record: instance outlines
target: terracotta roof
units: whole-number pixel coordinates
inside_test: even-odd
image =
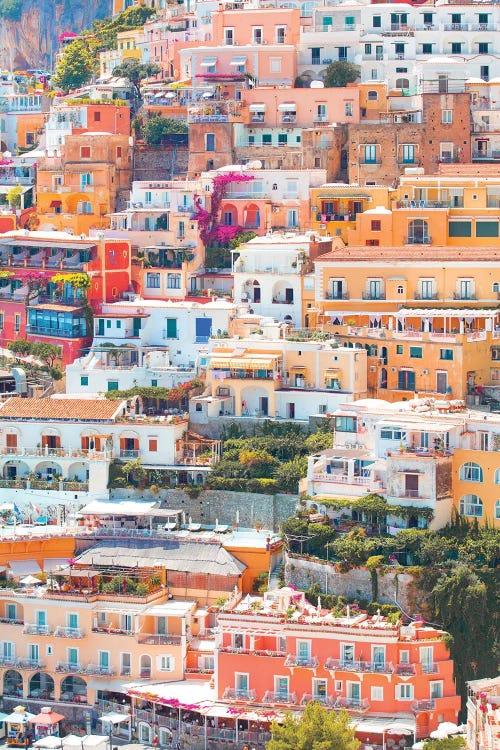
[[[39,303],[32,305],[28,305],[28,308],[33,309],[31,308],[42,309],[51,311],[64,312],[74,312],[82,309],[82,307],[80,306],[65,305],[53,303]]]
[[[364,261],[376,265],[378,261],[382,263],[407,261],[426,262],[448,262],[459,261],[484,262],[500,262],[500,247],[488,246],[475,247],[465,246],[455,246],[404,245],[391,247],[349,246],[334,249],[317,257],[314,262],[349,262]]]
[[[0,409],[0,421],[4,419],[62,420],[87,422],[92,421],[109,421],[122,409],[122,401],[102,399],[65,399],[9,398]]]

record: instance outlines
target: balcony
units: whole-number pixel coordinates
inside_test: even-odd
[[[136,639],[140,644],[161,645],[181,646],[183,638],[179,635],[156,634],[138,633]]]
[[[406,676],[415,675],[416,669],[414,664],[397,664],[394,672],[398,675]]]
[[[453,295],[453,300],[468,301],[476,301],[477,299],[477,294],[468,292],[454,292]]]
[[[244,701],[255,701],[257,697],[256,691],[249,689],[244,690],[231,688],[232,687],[226,687],[222,696],[223,700]]]
[[[280,123],[283,124],[292,124],[297,122],[297,118],[296,113],[290,113],[288,114],[282,114],[280,118]]]
[[[19,669],[32,670],[45,669],[45,663],[39,659],[25,658],[16,658],[15,661],[15,666]]]
[[[437,300],[440,298],[439,297],[438,293],[423,293],[420,291],[415,291],[413,299],[418,300]]]
[[[382,662],[355,661],[351,662],[329,658],[325,663],[325,669],[332,671],[364,672],[390,674],[394,673],[394,667],[392,663]]]
[[[141,455],[141,451],[139,450],[133,450],[121,449],[120,452],[120,458],[130,459],[134,459],[139,457]]]
[[[325,115],[323,116],[319,116],[313,117],[313,123],[316,125],[328,125],[329,123],[329,118]]]
[[[316,656],[302,657],[297,655],[289,654],[285,661],[285,666],[293,668],[301,668],[316,669],[319,665],[319,661]]]
[[[285,692],[277,691],[279,692],[270,691],[266,691],[263,697],[263,703],[278,704],[289,705],[293,705],[297,704],[297,697],[295,693]]]
[[[362,295],[362,299],[365,300],[385,300],[386,296],[385,292],[363,292]]]
[[[58,626],[54,632],[54,636],[57,637],[80,639],[85,637],[85,633],[82,628],[74,627],[66,627]]]
[[[251,115],[250,122],[253,123],[264,123],[265,121],[265,114],[263,113],[255,113]]]
[[[412,245],[419,244],[432,244],[432,239],[429,235],[425,235],[421,237],[417,236],[407,236],[404,240],[404,244]]]
[[[78,662],[57,662],[56,666],[55,671],[59,673],[83,674],[85,673],[85,669],[84,665]]]
[[[371,708],[368,699],[355,698],[351,698],[337,697],[334,702],[332,706],[334,708],[346,708],[347,710],[360,711],[367,711]]]
[[[411,707],[412,711],[416,712],[416,713],[429,711],[434,710],[435,706],[435,702],[434,698],[429,700],[419,700],[412,703]]]
[[[20,619],[8,618],[0,618],[0,624],[20,625],[24,625],[24,620]]]
[[[318,702],[325,706],[330,706],[334,700],[333,696],[325,695],[320,695],[314,694],[304,693],[300,701],[300,705],[308,705],[306,704],[313,701]]]
[[[23,630],[23,634],[35,635],[44,636],[49,636],[53,634],[53,629],[46,625],[29,624],[25,624]]]
[[[488,151],[480,150],[482,151],[472,150],[472,158],[476,160],[500,160],[500,150],[494,150]]]
[[[439,667],[438,663],[422,663],[421,665],[423,674],[434,674],[439,673]]]
[[[68,338],[72,339],[79,338],[86,338],[86,329],[81,327],[69,329],[58,329],[50,327],[38,325],[27,325],[26,329],[27,333],[43,335],[65,339]]]
[[[337,293],[331,293],[331,292],[326,294],[326,299],[331,300],[345,300],[349,299],[349,295],[347,292]]]
[[[88,664],[85,668],[85,674],[87,675],[102,676],[107,677],[116,675],[116,670],[109,666],[105,666],[94,664]]]
[[[452,23],[450,24],[445,24],[444,26],[444,30],[447,31],[468,31],[469,29],[469,24],[467,23]]]

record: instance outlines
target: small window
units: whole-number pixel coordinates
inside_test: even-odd
[[[101,120],[101,112],[99,111],[94,111],[93,116],[94,121],[96,122],[100,122]]]
[[[121,158],[122,156],[122,148],[121,146],[117,146],[116,151],[116,156],[117,158]]]
[[[378,101],[378,92],[375,90],[369,90],[367,94],[367,100],[370,101]]]
[[[158,448],[157,447],[157,439],[149,439],[148,446],[149,451],[152,452],[157,452]]]
[[[472,237],[472,221],[456,221],[450,221],[448,227],[448,233],[449,237]]]
[[[499,237],[499,221],[481,221],[477,220],[476,223],[476,237]]]
[[[446,110],[442,110],[442,123],[445,124],[452,124],[453,120],[453,111],[450,109],[444,109]]]
[[[478,45],[478,53],[481,54],[489,54],[489,43],[487,42],[479,42]]]
[[[416,358],[421,359],[422,357],[422,347],[420,347],[410,346],[410,358]]]
[[[404,349],[403,345],[397,345],[396,348],[396,354],[401,355],[404,353]]]
[[[345,105],[345,116],[348,117],[352,116],[353,114],[353,104],[350,102],[346,102]]]
[[[452,42],[451,46],[451,50],[452,54],[461,54],[462,50],[462,43],[460,42]]]
[[[83,386],[88,386],[89,382],[89,380],[88,376],[81,376],[80,379],[80,385]]]
[[[422,46],[422,54],[432,54],[432,43],[423,43]]]
[[[371,223],[371,231],[381,231],[381,220],[372,220]]]
[[[371,700],[374,701],[380,702],[384,700],[384,691],[382,686],[372,686],[371,689]]]
[[[446,360],[450,361],[453,360],[453,350],[451,349],[441,349],[440,352],[440,359],[442,360]]]
[[[108,392],[113,391],[118,391],[119,389],[119,385],[118,381],[108,381],[107,386],[107,388]]]
[[[373,16],[373,22],[372,24],[374,28],[380,28],[382,25],[382,17],[378,15],[377,16]]]
[[[83,159],[90,159],[91,155],[91,150],[89,146],[82,146],[80,149],[80,157]]]
[[[413,685],[410,683],[403,683],[396,686],[396,700],[413,700]]]
[[[397,288],[397,294],[400,295],[404,294],[404,287],[400,285]]]

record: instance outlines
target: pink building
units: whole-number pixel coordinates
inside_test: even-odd
[[[316,128],[341,123],[359,123],[359,88],[355,85],[343,88],[323,88],[285,89],[255,88],[245,92],[242,119],[243,123],[251,128],[279,127]]]

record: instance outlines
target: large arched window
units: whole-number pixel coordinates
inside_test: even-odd
[[[420,219],[415,219],[410,221],[408,227],[408,240],[409,244],[422,244],[429,243],[430,238],[429,235],[429,229],[427,221]]]
[[[483,482],[483,472],[481,467],[477,463],[471,462],[465,462],[460,468],[460,472],[459,476],[461,481],[479,482]]]
[[[459,510],[461,515],[475,518],[479,518],[483,516],[483,504],[481,499],[476,495],[468,494],[463,496],[460,500]]]

